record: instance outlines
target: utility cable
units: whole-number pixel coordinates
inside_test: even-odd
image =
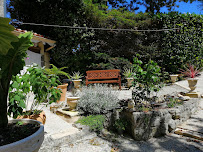
[[[12,23],[15,23],[25,25],[43,26],[48,27],[52,27],[65,28],[76,29],[91,30],[97,30],[112,31],[123,31],[138,32],[158,32],[162,31],[177,30],[181,28],[162,29],[152,29],[144,30],[128,29],[117,29],[103,28],[87,27],[77,27],[73,26],[59,25],[43,24],[32,23],[28,23],[20,22],[13,21]]]

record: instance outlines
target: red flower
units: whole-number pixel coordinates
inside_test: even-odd
[[[189,66],[185,68],[187,70],[181,69],[180,68],[180,72],[186,76],[191,78],[195,78],[198,74],[200,71],[200,69],[199,71],[197,67],[195,70],[194,65],[186,64]]]

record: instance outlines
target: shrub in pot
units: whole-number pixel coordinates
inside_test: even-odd
[[[69,74],[63,71],[61,71],[67,67],[58,68],[52,64],[51,63],[52,68],[48,69],[45,69],[45,72],[50,75],[60,76],[61,75],[66,76],[69,80],[70,78]],[[61,89],[61,98],[56,102],[64,101],[66,100],[66,96],[67,88],[68,84],[67,83],[63,83],[65,84],[59,85],[58,84],[57,88]]]
[[[161,73],[160,72],[161,70],[157,63],[151,60],[146,64],[145,64],[143,68],[141,67],[142,63],[142,61],[137,58],[139,57],[135,57],[134,60],[134,65],[133,63],[135,73],[134,77],[135,81],[134,81],[136,86],[137,86],[135,90],[133,90],[132,95],[136,105],[142,105],[141,103],[146,101],[151,103],[156,102],[151,97],[151,93],[159,91],[162,86],[161,83],[160,77]],[[136,85],[137,84],[139,85]]]
[[[77,89],[81,87],[81,83],[82,79],[81,78],[83,77],[82,73],[81,75],[79,71],[77,72],[73,72],[73,75],[70,77],[72,78],[74,83],[74,87]]]
[[[32,33],[27,33],[19,35],[18,37],[11,33],[15,28],[13,26],[9,25],[10,19],[0,17],[0,33],[1,37],[0,38],[2,43],[0,43],[0,90],[1,94],[0,99],[0,130],[9,129],[9,125],[12,123],[8,123],[7,110],[9,108],[7,102],[10,84],[10,83],[12,76],[16,76],[23,68],[25,64],[24,57],[26,57],[26,52],[29,47],[32,46],[31,40],[32,36]],[[13,143],[8,142],[3,145],[0,146],[0,151],[4,152],[5,151],[21,151],[17,149],[19,146],[23,152],[25,149],[29,144],[28,145],[24,142],[22,141],[27,141],[27,137],[23,140],[18,141],[20,142],[12,141]],[[33,141],[37,141],[34,143],[31,144],[37,146],[31,150],[35,151],[39,151],[38,150],[43,140],[44,134],[44,130],[43,126],[41,126],[39,122],[36,122],[36,125],[39,125],[40,127],[37,132],[30,136],[28,135],[32,142]],[[8,135],[2,134],[0,136],[4,138],[6,136],[14,134],[9,130],[6,131],[10,133]],[[23,103],[23,101],[20,101],[20,103],[17,103],[17,107],[14,107],[12,110],[14,111],[18,109],[18,105]],[[24,132],[20,132],[20,136],[21,136],[25,133]],[[36,140],[31,140],[35,138],[39,138]],[[38,132],[39,130],[39,137],[38,134],[34,134]],[[20,96],[16,96],[17,99]],[[12,137],[8,138],[10,140],[11,138]]]
[[[181,73],[189,78],[188,81],[189,87],[191,90],[189,91],[193,91],[195,90],[198,79],[196,79],[196,77],[199,73],[201,69],[195,68],[194,65],[188,64],[187,63],[187,67],[184,68],[186,69],[180,69],[180,71]]]
[[[127,85],[129,89],[133,84],[134,77],[133,79],[133,77],[134,73],[132,68],[130,69],[125,68],[123,74],[125,77],[127,81]]]
[[[39,109],[38,108],[41,103],[46,102],[47,104],[51,104],[52,102],[56,102],[60,97],[60,90],[57,89],[58,84],[60,84],[59,80],[58,82],[58,77],[54,75],[47,75],[44,68],[41,68],[36,65],[32,65],[34,66],[29,67],[25,73],[25,74],[21,75],[17,75],[12,78],[12,82],[10,87],[9,98],[9,105],[8,114],[13,116],[15,118],[29,118],[39,120],[44,124],[46,120],[46,117],[43,111]],[[30,98],[30,94],[34,95],[34,99]],[[16,107],[18,107],[18,109],[14,111],[12,109]],[[22,112],[23,109],[23,114]]]

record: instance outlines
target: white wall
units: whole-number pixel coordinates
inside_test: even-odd
[[[28,65],[32,65],[34,63],[38,64],[39,67],[41,67],[41,54],[33,52],[28,50],[27,53],[28,57],[29,58],[25,59],[25,64]]]
[[[0,17],[5,17],[6,16],[5,11],[5,0],[0,0]]]

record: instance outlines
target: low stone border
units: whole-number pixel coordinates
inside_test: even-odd
[[[193,113],[198,110],[199,103],[199,99],[190,99],[189,101],[185,101],[182,105],[177,106],[173,108],[160,109],[155,111],[145,112],[133,112],[127,109],[122,111],[120,114],[120,118],[127,121],[128,125],[127,124],[126,131],[136,140],[147,140],[150,138],[155,137],[159,137],[165,135],[174,130],[177,126],[181,124],[185,121],[190,118]]]

